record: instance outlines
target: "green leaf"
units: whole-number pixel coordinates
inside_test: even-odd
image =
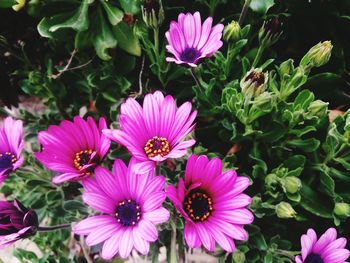
[[[125,51],[132,55],[139,56],[141,55],[141,49],[139,41],[137,37],[135,36],[131,26],[123,22],[122,22],[118,24],[119,25],[113,27],[113,31],[116,39],[117,39],[118,43],[118,47],[119,47]]]
[[[319,146],[320,145],[320,141],[314,138],[309,138],[309,139],[302,140],[304,139],[296,139],[287,141],[287,145],[294,147],[299,148],[306,152],[312,152],[316,150]]]
[[[125,13],[136,14],[140,12],[140,1],[138,0],[119,0],[119,2],[123,9]]]
[[[307,109],[310,104],[314,99],[314,95],[311,91],[307,90],[304,90],[299,93],[294,102],[294,108],[296,108],[299,104],[304,110],[308,110]]]
[[[274,0],[252,0],[250,4],[250,8],[255,12],[259,13],[266,14],[269,9],[275,4]]]
[[[7,8],[11,7],[16,4],[16,1],[14,0],[1,0],[0,3],[0,8]]]
[[[321,187],[320,189],[327,194],[332,197],[334,197],[335,193],[335,183],[333,179],[327,174],[325,173],[321,173],[320,178]]]
[[[37,29],[39,33],[42,37],[53,38],[55,38],[56,34],[55,34],[51,31],[50,30],[51,27],[55,25],[60,24],[67,20],[70,16],[70,14],[59,14],[51,17],[44,17],[39,23],[37,27]]]
[[[102,4],[107,14],[108,19],[109,21],[112,25],[116,25],[122,21],[124,14],[120,9],[112,5],[105,1],[101,1]]]
[[[333,218],[332,213],[332,205],[329,201],[328,204],[325,204],[318,194],[314,191],[308,185],[304,183],[302,188],[301,189],[300,193],[302,198],[300,202],[300,205],[306,210],[320,217],[331,219]]]

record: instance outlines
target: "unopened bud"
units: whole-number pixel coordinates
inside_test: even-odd
[[[225,26],[223,34],[223,39],[227,42],[234,42],[240,39],[241,35],[241,28],[238,22],[234,21],[231,22],[231,23]]]
[[[282,182],[282,185],[286,192],[291,193],[289,194],[294,194],[298,192],[301,189],[302,185],[301,180],[298,178],[294,176],[287,176],[289,177],[285,177]]]
[[[282,26],[283,24],[279,17],[274,17],[270,19],[266,21],[265,21],[259,32],[259,40],[260,44],[265,46],[266,47],[270,46],[277,42],[282,33]]]
[[[322,117],[327,115],[328,108],[328,104],[330,104],[322,101],[322,100],[316,100],[312,102],[311,102],[308,108],[309,111],[314,115],[319,116],[317,117]]]
[[[305,66],[310,65],[308,66],[314,67],[318,67],[322,66],[328,62],[331,56],[331,52],[333,47],[331,41],[325,41],[319,43],[311,48],[307,53],[302,59],[300,63],[300,65]]]
[[[341,218],[346,218],[350,216],[350,205],[346,203],[342,202],[340,203],[336,203],[333,211],[335,215],[336,215]]]
[[[286,202],[281,202],[277,205],[276,206],[276,213],[279,218],[281,218],[286,219],[295,217],[297,213],[296,212],[290,204]]]
[[[161,0],[145,0],[143,1],[142,10],[142,16],[145,23],[148,27],[155,29],[159,28],[162,23],[163,23],[164,19],[164,11]]]
[[[264,72],[260,69],[251,69],[241,81],[240,84],[242,91],[246,96],[252,97],[256,97],[264,92],[266,88],[268,79],[268,73]]]

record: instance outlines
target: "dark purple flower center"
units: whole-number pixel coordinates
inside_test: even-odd
[[[147,156],[151,158],[154,157],[158,155],[162,156],[162,157],[166,155],[170,152],[170,147],[169,143],[167,139],[163,137],[154,136],[153,138],[147,141],[144,147],[144,150]]]
[[[278,17],[274,17],[266,21],[266,22],[264,26],[265,30],[271,34],[274,35],[279,35],[281,32],[282,27],[282,23],[280,19]]]
[[[199,190],[193,190],[187,195],[186,196],[184,200],[183,205],[185,211],[192,220],[196,222],[202,222],[208,219],[213,209],[212,202],[212,200],[207,193],[204,192]]]
[[[246,81],[250,80],[252,84],[253,82],[257,88],[258,87],[264,84],[265,80],[265,77],[263,72],[254,71],[254,70],[246,77],[245,81]]]
[[[196,62],[197,59],[201,56],[201,52],[199,51],[195,48],[187,48],[181,53],[180,58],[181,60],[188,63],[192,63]]]
[[[13,162],[14,164],[17,160],[16,156],[13,154],[9,152],[5,152],[7,153],[1,153],[0,156],[0,171],[6,170],[8,169],[12,169],[13,167]]]
[[[312,253],[313,254],[308,255],[305,260],[304,263],[324,263],[324,262],[320,255]]]
[[[141,217],[141,209],[139,205],[133,200],[128,199],[120,202],[119,203],[116,209],[116,213],[115,214],[117,218],[117,221],[124,226],[133,226],[137,224]]]

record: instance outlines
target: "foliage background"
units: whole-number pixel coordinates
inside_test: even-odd
[[[214,58],[204,61],[199,71],[203,81],[203,93],[198,90],[187,68],[165,64],[165,34],[171,21],[177,18],[178,13],[200,11],[203,18],[212,14],[216,22],[227,24],[232,20],[238,20],[244,1],[207,0],[185,1],[163,1],[165,20],[160,28],[158,49],[151,30],[142,21],[141,4],[138,0],[100,1],[31,0],[18,13],[9,8],[0,9],[0,92],[4,115],[12,114],[24,121],[26,127],[27,153],[27,166],[10,177],[1,190],[5,195],[19,198],[24,204],[37,210],[42,221],[47,224],[77,221],[91,213],[81,201],[79,184],[68,184],[58,187],[51,184],[52,173],[47,171],[34,160],[31,151],[40,149],[36,139],[37,132],[64,119],[79,115],[105,116],[111,125],[117,127],[118,106],[128,96],[138,93],[141,81],[143,94],[159,89],[176,97],[179,103],[188,100],[192,101],[199,111],[195,136],[198,142],[192,152],[223,158],[227,168],[238,168],[239,174],[250,177],[253,183],[248,192],[255,198],[251,208],[257,218],[249,228],[250,240],[238,246],[238,252],[230,256],[218,250],[214,255],[228,262],[290,262],[287,256],[300,249],[300,236],[311,226],[321,233],[329,227],[336,226],[342,236],[350,237],[349,214],[334,214],[335,203],[350,203],[350,142],[349,83],[350,49],[348,37],[350,33],[350,3],[346,0],[323,0],[252,1],[263,5],[261,9],[248,11],[244,24],[251,25],[250,31],[235,46],[235,54],[230,70],[221,70],[227,66],[227,42]],[[239,84],[254,58],[258,47],[258,32],[264,20],[278,15],[283,21],[283,33],[278,42],[263,53],[261,65],[266,61],[270,79],[267,90],[269,97],[255,100],[250,111],[246,113]],[[71,236],[68,230],[52,233],[39,234],[33,238],[45,255],[41,260],[30,252],[16,251],[17,257],[25,262],[85,262],[81,250],[72,251],[79,238]],[[329,63],[304,74],[298,84],[285,77],[292,88],[291,94],[282,100],[278,96],[284,74],[292,78],[296,74],[290,67],[287,73],[279,65],[291,57],[296,67],[310,47],[323,40],[331,40],[334,47]],[[184,161],[167,162],[163,171],[174,183],[183,173]],[[281,218],[276,213],[276,206],[282,202],[288,202],[296,212],[290,218]],[[129,159],[128,153],[122,148],[114,144],[106,164],[115,158]],[[155,249],[163,245],[169,245],[169,226],[165,225]],[[291,177],[302,184],[292,194],[286,185]],[[330,104],[314,109],[312,103],[320,100]],[[19,106],[17,110],[8,111],[10,105]],[[97,253],[98,248],[93,248],[91,254]],[[178,229],[183,227],[180,221]]]

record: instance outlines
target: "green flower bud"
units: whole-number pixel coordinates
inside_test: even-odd
[[[295,217],[297,213],[296,212],[290,204],[286,202],[281,202],[277,205],[276,206],[276,213],[279,218],[286,219]]]
[[[291,59],[287,59],[289,60],[285,61],[282,63],[281,64],[279,68],[280,73],[282,76],[286,74],[289,75],[291,75],[292,74],[294,70],[294,66],[293,62],[295,62]]]
[[[246,258],[244,253],[242,251],[238,250],[236,250],[234,254],[233,252],[232,258],[233,262],[238,263],[246,262]]]
[[[296,193],[301,189],[302,185],[301,180],[298,178],[294,176],[289,176],[282,179],[282,185],[285,191],[291,194],[295,194]]]
[[[259,31],[259,40],[260,44],[266,46],[264,47],[268,47],[272,45],[277,42],[280,37],[282,33],[282,27],[283,23],[278,17],[274,17],[270,19],[266,21],[265,21],[263,25]]]
[[[231,22],[231,23],[225,26],[223,34],[223,39],[227,42],[234,42],[240,39],[241,28],[238,22],[234,21]]]
[[[143,3],[141,10],[142,12],[142,16],[145,23],[148,27],[155,29],[159,28],[160,26],[163,22],[165,17],[164,12],[164,11],[161,0],[144,0]]]
[[[266,176],[265,179],[265,185],[270,186],[276,185],[279,179],[278,178],[275,174],[270,174]]]
[[[264,72],[260,69],[251,69],[240,82],[240,86],[245,96],[252,97],[256,97],[263,93],[265,90],[267,85],[268,77],[268,73]]]
[[[346,203],[342,202],[340,203],[336,203],[333,211],[335,215],[336,215],[341,218],[346,218],[350,216],[350,205]]]
[[[314,67],[318,67],[322,66],[328,62],[331,56],[331,52],[333,47],[331,41],[325,41],[319,43],[311,48],[307,53],[302,59],[300,63],[300,65],[305,66],[310,65],[308,66]]]
[[[319,117],[323,117],[327,115],[328,108],[328,104],[330,104],[322,101],[322,100],[318,100],[311,102],[308,108],[308,109],[312,114],[317,116]]]

